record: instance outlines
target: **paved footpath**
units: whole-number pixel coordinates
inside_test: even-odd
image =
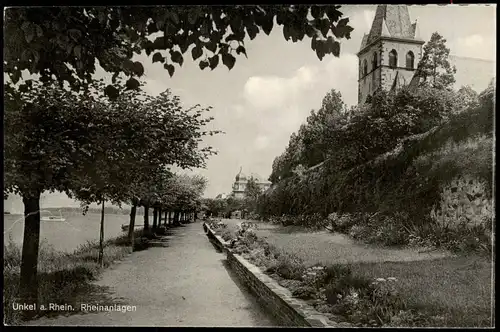
[[[135,305],[138,310],[130,312],[112,312],[80,313],[52,318],[43,318],[30,322],[34,325],[129,326],[276,326],[269,316],[257,303],[254,297],[250,295],[227,266],[224,254],[216,251],[207,238],[199,221],[174,229],[168,241],[168,247],[152,247],[143,251],[136,252],[123,261],[104,271],[99,281],[95,282],[95,286],[104,289],[108,288],[113,302],[128,305]],[[98,299],[90,303],[99,303]]]

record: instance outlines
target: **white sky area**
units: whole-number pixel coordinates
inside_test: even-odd
[[[225,132],[225,134],[207,138],[204,142],[218,150],[218,154],[208,160],[206,169],[192,171],[207,177],[210,182],[204,196],[213,197],[220,193],[229,193],[235,176],[242,166],[244,173],[259,173],[264,179],[270,175],[272,163],[275,157],[284,151],[291,133],[297,131],[312,109],[318,109],[325,94],[333,88],[340,91],[346,104],[352,105],[357,102],[358,61],[356,54],[359,49],[363,34],[369,32],[376,9],[376,5],[344,5],[341,9],[354,29],[349,40],[341,41],[341,57],[327,56],[320,61],[310,47],[310,39],[306,38],[301,42],[293,43],[284,39],[281,27],[276,25],[269,37],[262,32],[253,41],[247,40],[246,45],[248,57],[239,56],[231,72],[222,64],[213,71],[207,70],[201,71],[191,58],[190,51],[186,52],[183,67],[177,67],[172,79],[160,63],[153,63],[144,56],[136,57],[144,63],[145,71],[146,91],[152,94],[158,94],[169,87],[188,106],[199,104],[213,107],[211,115],[215,117],[211,127]],[[496,5],[414,5],[409,7],[411,22],[417,18],[421,37],[424,41],[428,41],[432,33],[437,31],[446,39],[452,55],[496,61]],[[48,194],[42,206],[79,206],[63,194]],[[493,67],[491,72],[482,73],[483,77],[474,77],[476,90],[484,90],[496,71]],[[457,75],[457,86],[472,84],[466,80],[472,75]],[[105,75],[101,69],[95,75],[100,78]]]

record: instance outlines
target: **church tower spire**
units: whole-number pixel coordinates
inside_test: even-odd
[[[358,55],[359,61],[358,103],[363,103],[379,89],[390,90],[407,84],[411,81],[416,67],[421,57],[423,41],[419,38],[418,33],[417,20],[412,25],[407,5],[377,5],[375,16],[369,33],[364,35]]]

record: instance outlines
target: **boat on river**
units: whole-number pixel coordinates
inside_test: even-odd
[[[46,216],[41,217],[40,221],[53,221],[62,222],[66,221],[65,217],[64,219],[60,210],[60,216],[56,216],[52,215]],[[50,213],[50,211],[45,211],[48,212]]]

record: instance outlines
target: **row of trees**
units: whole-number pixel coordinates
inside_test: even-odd
[[[210,108],[203,109],[198,105],[188,109],[182,108],[178,97],[172,95],[168,90],[157,97],[148,96],[141,92],[133,90],[123,91],[117,99],[111,100],[102,93],[102,81],[93,82],[87,91],[78,93],[55,84],[34,81],[28,91],[21,91],[18,86],[8,83],[5,89],[5,125],[4,184],[4,196],[14,192],[22,196],[25,207],[25,226],[22,255],[21,284],[22,295],[30,303],[35,302],[37,290],[36,277],[40,230],[40,197],[42,192],[61,191],[87,205],[98,202],[104,209],[105,201],[120,205],[125,203],[132,204],[129,235],[132,246],[136,206],[145,207],[145,229],[149,228],[147,217],[149,208],[175,211],[174,223],[178,223],[180,215],[195,212],[206,184],[204,178],[173,175],[170,167],[190,168],[203,167],[207,157],[216,152],[210,147],[200,147],[202,136],[215,134],[219,131],[205,131],[204,126],[213,119],[204,115]],[[103,208],[101,223],[101,245],[103,240],[104,214]],[[99,261],[102,261],[102,246]]]

